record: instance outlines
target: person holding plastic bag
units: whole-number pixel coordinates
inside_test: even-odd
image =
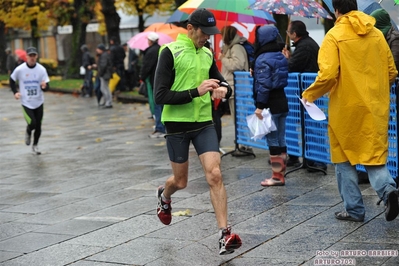
[[[269,108],[265,109],[263,109],[261,113],[262,119],[259,119],[257,114],[254,114],[247,116],[247,124],[253,136],[250,138],[254,140],[259,140],[261,139],[272,131],[278,130],[277,129],[273,121],[271,113]]]
[[[272,167],[272,176],[261,182],[261,186],[280,186],[285,185],[285,181],[284,177],[286,168],[287,150],[285,136],[285,130],[286,118],[288,114],[288,103],[284,89],[288,83],[288,62],[281,51],[285,44],[280,41],[282,40],[277,28],[273,25],[257,26],[255,38],[255,59],[251,67],[251,72],[254,79],[254,97],[256,109],[254,114],[261,120],[263,120],[262,110],[269,108],[272,115],[272,119],[276,127],[277,131],[272,131],[266,135],[266,140],[269,147],[271,165]]]

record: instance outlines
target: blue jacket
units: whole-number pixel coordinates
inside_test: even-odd
[[[261,109],[270,107],[272,113],[276,113],[272,110],[271,105],[279,105],[279,103],[270,103],[271,98],[274,100],[281,98],[281,101],[285,102],[287,101],[285,96],[284,89],[288,84],[288,61],[281,52],[281,46],[277,43],[279,35],[278,30],[275,26],[268,25],[259,28],[257,31],[257,51],[255,51],[254,76],[254,95],[256,103],[256,107]],[[283,110],[277,112],[277,113],[284,112],[286,108]],[[271,94],[278,96],[276,97],[271,97]]]

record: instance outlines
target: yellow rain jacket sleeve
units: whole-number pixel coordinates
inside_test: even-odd
[[[302,96],[311,102],[329,92],[329,106],[328,110],[329,120],[328,130],[330,141],[332,163],[339,163],[348,161],[353,165],[357,164],[370,165],[385,165],[388,154],[388,128],[390,96],[390,86],[394,82],[397,72],[391,51],[382,33],[374,27],[375,18],[358,11],[351,11],[337,19],[335,26],[326,34],[319,51],[318,62],[320,70],[314,83],[303,92]]]

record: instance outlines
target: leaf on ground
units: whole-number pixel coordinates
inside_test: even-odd
[[[191,215],[191,211],[188,209],[184,210],[186,211],[180,211],[172,213],[172,216],[189,216]]]
[[[166,142],[164,141],[159,142],[161,143],[154,144],[154,146],[165,146],[166,144]]]
[[[102,142],[104,140],[101,138],[96,138],[95,140],[98,144],[98,142]]]

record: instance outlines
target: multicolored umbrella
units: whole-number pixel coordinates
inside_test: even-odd
[[[172,23],[186,21],[188,18],[189,14],[181,11],[177,9],[167,20],[166,23]]]
[[[312,0],[256,0],[255,3],[251,4],[248,8],[255,10],[261,10],[277,14],[282,14],[296,16],[304,17],[325,18],[332,19],[328,12],[316,1]]]
[[[332,4],[332,0],[323,0],[323,1],[327,6],[329,8],[330,12],[334,13],[334,9]]]
[[[210,10],[214,15],[217,20],[223,21],[247,23],[258,24],[265,24],[276,23],[272,15],[268,12],[260,10],[253,10],[247,9],[248,5],[255,3],[255,0],[193,0],[189,0],[179,7],[178,6],[178,10],[190,14],[195,10],[199,8],[205,8]]]
[[[381,0],[377,2],[374,1],[376,0],[357,0],[358,10],[361,11],[362,11],[367,14],[371,14],[375,10],[383,8],[380,3],[382,2]],[[391,23],[393,27],[397,30],[398,30],[398,28],[396,23],[391,17]],[[399,0],[394,0],[398,2],[399,2]],[[329,1],[327,0],[322,0],[325,1]],[[333,0],[329,0],[331,1]]]

